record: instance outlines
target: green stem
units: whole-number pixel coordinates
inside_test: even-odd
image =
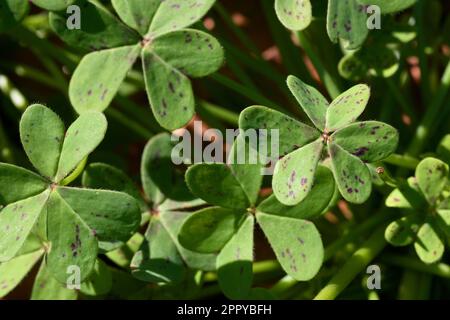
[[[383,162],[389,164],[400,167],[414,170],[417,166],[419,163],[421,161],[413,157],[406,155],[392,154],[387,158],[383,160]]]
[[[417,295],[419,288],[418,276],[419,276],[417,272],[406,269],[403,273],[400,283],[398,293],[398,300],[415,300],[417,299]]]
[[[382,262],[399,267],[409,269],[411,270],[429,274],[438,276],[443,278],[450,279],[450,265],[443,263],[430,264],[426,264],[418,260],[418,259],[406,256],[402,256],[391,254],[385,254],[381,259]]]
[[[73,172],[59,183],[62,186],[66,186],[68,185],[77,179],[84,170],[87,163],[87,157],[80,162]]]
[[[327,71],[322,62],[317,54],[314,50],[311,44],[306,36],[303,32],[297,32],[298,38],[303,49],[311,61],[315,68],[321,80],[325,86],[331,98],[334,99],[339,96],[341,92],[342,92],[337,83],[333,78],[331,74]]]
[[[142,126],[138,123],[126,117],[119,111],[111,107],[109,107],[109,108],[105,110],[105,113],[126,127],[130,129],[136,134],[142,138],[146,139],[146,140],[150,139],[153,135],[153,133],[146,128]]]
[[[405,97],[405,95],[401,93],[397,85],[393,82],[392,78],[385,78],[385,80],[388,86],[389,90],[391,94],[395,99],[398,103],[402,109],[404,113],[408,115],[413,123],[415,124],[417,120],[415,113],[410,104]]]
[[[215,105],[204,100],[199,100],[198,102],[199,106],[207,111],[212,115],[234,126],[234,127],[238,127],[239,125],[239,115],[234,112],[220,106]]]
[[[426,37],[424,23],[426,9],[425,7],[426,5],[424,0],[419,0],[415,7],[415,16],[417,29],[418,47],[418,52],[419,60],[421,75],[421,82],[422,100],[427,101],[430,94],[429,85],[429,73],[428,62],[426,54]]]
[[[362,272],[371,261],[383,250],[387,243],[384,238],[385,224],[376,230],[372,235],[350,258],[345,264],[333,277],[329,282],[317,295],[314,299],[317,300],[333,300],[349,285],[358,274]]]

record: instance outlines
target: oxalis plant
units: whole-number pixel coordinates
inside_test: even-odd
[[[4,163],[0,163],[0,199],[2,208],[0,212],[0,260],[1,264],[0,283],[0,294],[4,295],[13,289],[35,264],[44,256],[33,293],[36,298],[43,298],[46,294],[51,295],[51,288],[46,289],[42,294],[43,283],[48,281],[51,287],[57,290],[54,297],[72,295],[65,290],[69,274],[76,267],[80,282],[86,282],[94,271],[101,269],[102,276],[107,276],[101,263],[97,261],[97,254],[118,246],[129,239],[139,226],[140,218],[138,203],[134,198],[124,193],[112,191],[75,188],[66,186],[80,174],[86,157],[103,141],[108,123],[102,113],[92,111],[81,116],[66,130],[63,123],[57,115],[47,107],[40,105],[32,105],[26,109],[20,122],[20,137],[26,154],[38,173],[17,166]],[[88,284],[85,292],[92,292],[92,287]]]
[[[72,105],[79,114],[93,110],[102,111],[109,106],[125,78],[139,57],[141,58],[146,91],[154,115],[158,123],[166,129],[173,130],[183,126],[193,117],[195,109],[194,97],[189,77],[203,77],[217,71],[223,62],[224,55],[222,47],[214,37],[202,31],[187,28],[203,17],[215,2],[214,0],[188,0],[184,1],[172,0],[163,1],[157,0],[146,1],[136,0],[112,0],[112,4],[121,21],[97,2],[83,1],[74,2],[82,8],[83,23],[80,29],[70,30],[66,26],[68,15],[64,12],[52,12],[49,16],[51,27],[67,44],[93,52],[88,54],[82,59],[74,72],[69,85],[69,95]]]
[[[366,108],[370,95],[370,88],[366,85],[356,85],[343,93],[330,103],[326,99],[318,90],[306,84],[294,76],[290,76],[287,81],[290,90],[312,122],[314,127],[309,126],[281,113],[262,106],[253,106],[246,109],[241,113],[239,124],[241,129],[279,129],[279,137],[280,141],[279,151],[283,158],[276,164],[272,182],[273,191],[278,200],[285,205],[295,205],[301,203],[313,188],[318,164],[324,157],[329,157],[331,161],[331,168],[337,185],[342,196],[348,201],[354,203],[364,203],[371,194],[372,186],[371,172],[366,164],[382,160],[395,151],[398,143],[398,131],[390,125],[375,121],[354,122]]]

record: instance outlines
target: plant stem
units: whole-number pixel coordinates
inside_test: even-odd
[[[201,107],[202,108],[208,111],[209,113],[235,127],[239,127],[239,115],[234,112],[220,106],[215,105],[204,100],[199,100],[198,103]]]
[[[383,226],[379,227],[372,235],[350,258],[345,264],[333,277],[329,282],[317,295],[314,299],[317,300],[333,300],[347,287],[358,274],[362,272],[367,265],[383,250],[386,245],[386,242],[384,238],[385,226],[383,223]]]
[[[331,98],[334,99],[339,96],[341,92],[342,92],[337,83],[333,78],[331,74],[327,71],[316,52],[314,50],[311,44],[303,32],[298,32],[297,35],[301,45],[303,49],[311,61],[315,68],[321,80],[325,86]]]
[[[422,262],[417,259],[410,257],[406,256],[402,256],[391,254],[386,254],[380,259],[385,263],[403,268],[434,275],[438,276],[443,278],[450,279],[450,265],[443,263],[438,263],[429,265]]]
[[[403,271],[403,275],[399,286],[398,295],[398,300],[416,300],[418,289],[419,291],[418,275],[415,271],[407,270]]]
[[[397,85],[393,82],[392,78],[385,78],[385,80],[387,84],[391,94],[399,104],[405,114],[407,114],[410,118],[413,124],[415,124],[417,120],[416,116],[409,102],[406,100],[405,95],[403,95]]]
[[[429,71],[427,58],[425,50],[426,48],[426,39],[424,23],[425,9],[425,0],[419,0],[415,7],[415,16],[417,28],[418,48],[418,52],[419,60],[421,75],[421,81],[420,85],[422,90],[422,100],[427,102],[430,93],[429,86]]]
[[[135,133],[142,138],[146,139],[150,139],[153,135],[153,133],[146,128],[142,126],[138,123],[126,117],[119,111],[111,107],[109,107],[109,108],[105,110],[105,113],[126,127],[130,129]]]
[[[406,155],[392,154],[387,158],[383,160],[383,162],[389,164],[404,168],[410,169],[414,170],[419,163],[421,161],[413,157]]]

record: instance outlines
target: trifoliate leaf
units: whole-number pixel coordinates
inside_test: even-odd
[[[276,165],[272,182],[273,191],[278,200],[285,205],[296,205],[302,201],[308,194],[310,192],[313,185],[316,168],[320,159],[323,148],[323,143],[321,139],[319,139],[287,155],[279,161]]]
[[[359,204],[365,202],[371,194],[372,186],[370,171],[364,163],[357,157],[349,153],[335,143],[328,144],[329,153],[332,161],[332,169],[337,185],[342,196],[349,202]]]
[[[417,234],[417,237],[414,243],[415,250],[421,260],[425,263],[429,264],[434,263],[440,260],[444,252],[444,245],[435,230],[435,226],[430,223],[431,222],[427,222],[421,226]]]
[[[417,216],[413,215],[408,215],[410,216],[403,217],[389,224],[385,231],[385,239],[391,244],[395,246],[406,246],[414,242],[419,226],[420,220]]]
[[[52,275],[44,260],[41,264],[40,268],[35,280],[32,291],[31,300],[77,300],[77,291],[74,289],[68,289],[66,283],[62,283],[56,280]]]
[[[430,204],[434,204],[438,199],[444,189],[448,184],[448,179],[449,169],[448,165],[440,160],[433,158],[429,157],[421,161],[417,167],[415,173],[418,185],[427,200]]]
[[[217,258],[218,280],[220,286],[225,295],[231,299],[242,299],[248,296],[252,285],[253,275],[252,269],[253,259],[253,238],[254,220],[253,216],[248,216],[234,236],[233,236],[223,248]]]
[[[189,217],[183,224],[179,233],[178,238],[181,245],[190,250],[202,253],[212,253],[220,251],[236,232],[237,231],[244,216],[245,211],[239,211],[221,208],[219,207],[211,207],[196,212]]]
[[[285,27],[291,30],[295,31],[299,31],[304,29],[308,27],[311,22],[312,18],[312,8],[311,4],[309,0],[275,0],[275,10],[278,18]]]
[[[272,247],[278,260],[286,273],[298,281],[306,281],[312,279],[318,272],[322,264],[324,252],[322,241],[319,233],[313,223],[305,220],[269,215],[262,213],[256,213],[257,220]]]
[[[119,16],[127,25],[133,29],[138,31],[143,37],[148,31],[153,17],[161,2],[162,1],[156,0],[148,0],[144,1],[140,0],[111,0],[112,4],[115,10]]]
[[[28,157],[36,169],[44,176],[52,180],[56,174],[59,159],[64,138],[65,130],[64,124],[56,114],[48,108],[44,106],[35,104],[27,108],[22,117],[20,123],[20,130],[21,142]]]

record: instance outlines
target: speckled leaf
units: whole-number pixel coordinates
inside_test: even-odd
[[[195,270],[211,271],[215,270],[216,266],[216,262],[217,254],[204,254],[191,251],[181,246],[178,240],[178,235],[183,224],[192,214],[191,212],[179,211],[162,211],[160,215],[161,222],[164,226],[171,237],[172,240],[176,245],[181,256],[188,267]]]
[[[220,251],[236,232],[244,216],[245,211],[239,211],[221,208],[219,207],[212,207],[197,211],[184,221],[179,233],[178,238],[181,245],[190,250],[202,253],[212,253]]]
[[[319,131],[279,112],[263,106],[251,106],[241,112],[239,120],[239,126],[241,130],[247,131],[250,129],[260,130],[258,129],[267,129],[267,141],[271,141],[271,129],[278,130],[279,140],[279,155],[281,156],[285,155],[294,150],[299,148],[316,139],[320,136]],[[268,156],[272,156],[272,152],[268,152]],[[256,146],[252,145],[251,146],[256,149]]]
[[[332,42],[337,42],[340,38],[344,43],[346,49],[355,49],[361,46],[367,37],[369,31],[367,27],[367,14],[364,6],[358,3],[357,0],[328,0],[327,27],[327,32]]]
[[[22,255],[19,256],[9,261],[0,264],[0,298],[4,297],[16,287],[27,275],[33,267],[42,256],[45,250],[42,249],[37,251]]]
[[[69,128],[66,133],[62,149],[57,172],[55,180],[58,182],[62,180],[74,170],[82,160],[86,158],[101,142],[106,134],[107,126],[107,121],[104,115],[99,112],[89,112],[80,116]]]
[[[209,164],[203,163],[190,166],[186,173],[186,181],[193,194],[211,204],[220,206],[225,208],[244,209],[248,208],[250,203],[241,185],[228,166],[218,163],[211,163]]]
[[[4,31],[13,27],[21,21],[27,14],[29,10],[29,5],[27,0],[5,0],[0,3],[0,32]]]
[[[65,10],[60,12],[50,12],[49,17],[50,25],[53,30],[63,41],[72,46],[92,51],[139,43],[140,39],[139,34],[125,25],[102,6],[89,1],[85,1],[79,4],[81,13],[81,29],[71,29],[67,28],[67,22],[70,15]]]
[[[389,224],[385,231],[385,239],[391,244],[395,246],[406,246],[414,242],[415,237],[420,225],[419,226],[420,220],[417,216],[413,215],[409,215],[393,222]]]
[[[314,178],[317,166],[320,159],[323,148],[323,143],[321,139],[319,139],[314,142],[307,145],[287,155],[278,162],[275,167],[272,183],[273,191],[276,197],[282,204],[290,206],[296,205],[302,201],[308,194],[310,192],[314,182]]]
[[[69,96],[72,104],[76,111],[80,114],[93,110],[98,111],[104,111],[110,104],[127,74],[132,67],[140,53],[141,49],[140,45],[135,45],[99,51],[91,53],[83,57],[76,69],[71,79],[69,87]]]
[[[14,257],[23,245],[38,219],[40,214],[44,207],[48,197],[49,192],[47,191],[40,194],[8,205],[0,211],[0,262],[8,261]]]
[[[207,13],[216,0],[166,0],[162,2],[153,19],[149,31],[149,36],[153,38],[154,37],[168,32],[182,29],[193,24],[203,17]]]
[[[160,125],[169,130],[175,130],[187,124],[192,118],[194,114],[195,104],[191,83],[187,77],[179,71],[156,55],[147,48],[142,51],[142,61],[147,94],[154,116]]]
[[[308,27],[311,22],[312,18],[312,8],[310,0],[275,0],[275,10],[278,18],[285,27],[291,30],[295,31],[299,31],[304,29]]]
[[[47,256],[47,261],[48,267],[55,278],[62,283],[66,283],[69,276],[68,271],[70,266],[78,266],[80,273],[80,281],[86,280],[90,275],[96,260],[98,249],[97,241],[92,231],[80,217],[63,199],[55,190],[51,195],[48,202],[48,239],[51,243],[51,249]]]
[[[325,129],[327,108],[328,108],[329,104],[327,100],[318,90],[313,87],[306,84],[296,77],[291,75],[287,78],[287,83],[290,90],[297,100],[305,112],[317,128],[323,131]]]
[[[141,170],[141,177],[144,190],[148,198],[155,204],[159,204],[161,196],[160,193],[166,198],[181,201],[186,201],[194,199],[184,180],[184,172],[176,167],[173,163],[172,156],[172,152],[176,143],[171,141],[171,136],[167,133],[161,133],[151,138],[147,144],[142,155]]]
[[[326,128],[328,132],[333,132],[355,121],[363,112],[367,104],[370,97],[370,88],[366,85],[360,84],[355,86],[354,86],[339,96],[332,102],[327,110],[326,121]]]
[[[161,2],[160,0],[144,0],[146,1],[138,0],[111,0],[112,4],[115,10],[119,16],[127,25],[136,30],[143,36],[148,32],[153,17]]]
[[[46,10],[53,11],[57,11],[64,10],[69,6],[75,2],[77,0],[30,0],[32,3]],[[84,0],[78,2],[84,3]]]
[[[384,159],[393,153],[397,149],[399,138],[398,131],[393,127],[385,123],[374,121],[365,121],[367,122],[362,122],[351,124],[335,132],[331,137],[331,141],[337,144],[345,150],[365,162],[375,162]]]
[[[32,291],[31,300],[77,300],[77,290],[68,289],[67,288],[65,283],[58,282],[52,275],[46,264],[44,260],[41,265],[38,273],[35,280]]]
[[[365,202],[371,194],[372,187],[371,176],[368,168],[359,158],[347,152],[338,145],[334,143],[330,143],[328,148],[332,161],[332,170],[341,195],[348,201],[352,203],[359,204]]]
[[[49,182],[47,182],[38,175],[25,169],[10,164],[0,163],[0,208],[8,204],[33,196],[44,191],[49,186]]]
[[[148,48],[164,61],[187,76],[194,77],[203,77],[215,72],[221,67],[224,59],[224,51],[217,39],[205,32],[192,29],[185,29],[179,31],[171,32],[155,39]],[[172,83],[173,88],[176,92],[177,83]]]
[[[140,191],[137,186],[126,173],[114,167],[104,163],[93,163],[86,167],[83,173],[82,180],[83,187],[94,189],[103,189],[117,191],[126,193],[136,199],[139,203],[141,212],[147,211],[147,207],[145,202],[142,198]]]
[[[417,234],[417,238],[414,245],[416,252],[421,260],[425,263],[429,264],[434,263],[440,260],[444,252],[444,245],[435,230],[434,231],[435,226],[430,223],[430,221],[421,226]]]
[[[143,281],[157,283],[163,282],[172,283],[178,283],[183,279],[184,273],[183,262],[175,244],[174,243],[158,217],[153,217],[147,230],[145,236],[145,240],[138,252],[134,256],[131,265],[133,277]]]
[[[426,158],[420,162],[416,169],[415,175],[420,189],[429,203],[434,204],[438,199],[444,189],[448,184],[448,179],[449,169],[448,165],[441,161],[437,159],[433,158]]]
[[[335,184],[333,176],[330,170],[323,166],[319,165],[316,172],[312,189],[303,201],[301,201],[298,205],[292,206],[286,206],[279,202],[274,195],[273,195],[261,202],[257,208],[257,210],[264,213],[301,219],[306,219],[315,217],[321,214],[328,206],[333,196],[335,188]]]
[[[324,253],[321,237],[317,229],[312,222],[303,220],[258,213],[256,217],[258,222],[272,247],[278,260],[286,273],[298,281],[306,281],[312,279],[318,272],[322,264]]]
[[[112,274],[110,268],[101,260],[97,259],[95,263],[94,268],[91,274],[87,280],[81,284],[80,291],[84,294],[90,296],[94,296],[105,295],[111,290],[112,286]]]
[[[22,144],[27,155],[34,167],[44,176],[51,179],[55,176],[61,151],[65,130],[64,124],[60,119],[53,111],[46,107],[41,105],[36,104],[27,108],[22,117],[20,123],[20,135]]]
[[[106,242],[126,242],[134,233],[138,229],[141,219],[141,214],[137,200],[127,194],[121,192],[102,190],[96,190],[62,187],[58,187],[58,192],[64,200],[91,230],[91,232],[101,243]]]
[[[408,178],[406,183],[401,183],[398,188],[394,189],[391,193],[386,200],[386,206],[389,207],[409,209],[423,209],[427,204],[421,191],[420,190],[416,180],[414,177]]]
[[[252,285],[253,275],[252,267],[253,261],[253,238],[254,220],[253,216],[248,216],[234,235],[223,248],[217,258],[218,280],[220,287],[228,299],[242,299],[248,296]]]
[[[382,13],[385,14],[397,12],[404,10],[414,5],[417,1],[418,0],[357,0],[360,4],[365,5],[375,5],[379,7],[380,7]]]

